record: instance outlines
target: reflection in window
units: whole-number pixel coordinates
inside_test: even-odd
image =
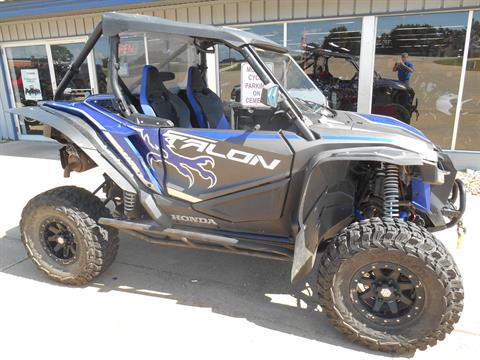
[[[98,88],[99,93],[105,93],[109,92],[108,85],[108,78],[109,46],[109,42],[107,38],[103,36],[101,37],[94,47],[94,56],[96,71],[97,80]]]
[[[221,97],[223,101],[232,100],[239,102],[241,101],[241,89],[240,85],[241,81],[241,63],[245,61],[244,56],[235,50],[219,44],[219,65],[220,77]],[[282,46],[284,45],[284,23],[279,23],[277,24],[257,25],[253,25],[246,27],[241,27],[242,30],[248,31],[265,37],[272,41],[273,41]]]
[[[127,35],[121,37],[118,49],[119,61],[119,75],[128,88],[134,93],[138,93],[143,67],[146,63],[145,48],[145,43],[143,34],[141,35]]]
[[[381,112],[373,106],[372,112],[393,116],[405,121],[401,116],[410,113],[411,123],[426,133],[431,140],[443,147],[450,147],[461,68],[466,29],[467,12],[457,12],[455,13],[445,13],[382,17],[378,18],[375,69],[379,76],[374,86],[374,97],[381,95],[383,100],[379,103]],[[412,112],[416,100],[412,101],[412,93],[418,100],[419,121],[415,121],[416,115]],[[407,53],[408,57],[401,58],[403,53]],[[412,73],[406,68],[414,68]],[[385,90],[378,91],[380,87]]]
[[[281,24],[258,25],[254,25],[247,27],[241,27],[242,30],[248,31],[265,37],[272,41],[273,41],[283,46],[284,42],[284,27],[283,23]]]
[[[55,74],[56,84],[58,86],[74,61],[84,47],[85,43],[72,43],[68,44],[59,44],[51,45],[52,58]],[[84,61],[80,68],[78,73],[74,75],[74,76],[67,86],[64,96],[64,100],[80,100],[91,94],[91,89],[89,77],[89,70],[87,61]]]
[[[226,101],[233,100],[240,103],[241,87],[240,89],[241,77],[241,64],[244,60],[244,57],[239,52],[224,45],[218,45],[219,76],[220,90],[220,94],[222,101]]]
[[[287,46],[292,54],[297,60],[303,56],[305,51],[312,47],[316,47],[342,53],[347,53],[351,55],[360,56],[361,31],[362,23],[361,19],[343,19],[332,21],[320,21],[289,23],[287,26]]]
[[[335,109],[351,111],[356,111],[357,107],[358,87],[358,57],[360,53],[361,35],[361,29],[362,23],[361,19],[343,19],[332,21],[319,21],[292,23],[287,24],[287,45],[291,54],[316,85],[323,93],[328,100],[329,106]]]
[[[461,113],[456,144],[456,149],[463,150],[476,150],[480,149],[480,62],[480,11],[475,11],[473,18],[465,79]],[[456,61],[455,66],[461,66],[461,62]]]
[[[15,107],[32,106],[36,105],[38,101],[53,99],[52,84],[49,69],[46,49],[45,45],[30,46],[14,47],[5,49],[15,102]],[[20,122],[21,134],[42,134],[43,130],[43,126],[37,121],[30,119],[21,117]]]

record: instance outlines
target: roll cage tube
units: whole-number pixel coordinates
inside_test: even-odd
[[[88,39],[84,47],[79,54],[73,63],[72,63],[64,77],[62,79],[54,95],[54,101],[63,99],[64,92],[68,85],[75,75],[79,73],[79,69],[93,49],[103,32],[102,23],[101,21],[96,27]]]
[[[109,73],[112,90],[115,96],[120,102],[122,109],[123,115],[128,116],[132,114],[132,113],[128,104],[123,94],[121,85],[120,85],[118,72],[119,68],[119,64],[118,49],[120,41],[119,35],[115,35],[110,37],[110,50]]]
[[[295,116],[295,122],[301,132],[307,140],[315,140],[315,137],[303,120],[303,115],[301,111],[298,107],[285,89],[279,82],[268,68],[258,56],[258,55],[251,46],[247,46],[243,48],[245,56],[262,81],[267,84],[272,82],[278,86],[280,90],[283,94]]]

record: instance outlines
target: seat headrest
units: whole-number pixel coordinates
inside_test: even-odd
[[[148,79],[149,83],[151,83],[159,85],[160,82],[163,86],[163,82],[173,80],[175,77],[174,73],[170,72],[161,72],[155,67],[151,65],[147,65],[148,73]]]
[[[163,82],[168,81],[175,79],[175,74],[171,72],[168,72],[164,71],[162,72],[158,72],[158,76],[159,80]]]
[[[202,75],[199,68],[195,66],[190,67],[190,72],[189,74],[190,78],[190,82],[192,90],[197,91],[201,91],[207,88],[207,87],[202,77]]]

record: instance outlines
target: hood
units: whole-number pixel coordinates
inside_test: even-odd
[[[372,145],[390,146],[402,149],[419,154],[426,161],[436,162],[438,159],[437,147],[419,130],[394,118],[382,115],[364,114],[355,113],[351,112],[337,111],[336,116],[331,118],[322,117],[321,121],[311,126],[310,129],[326,141],[332,141],[352,144],[355,143],[361,146]]]
[[[408,90],[408,87],[401,82],[402,81],[391,79],[387,79],[381,78],[375,80],[375,87],[380,87],[378,88],[384,87],[388,87],[396,89],[407,90]]]

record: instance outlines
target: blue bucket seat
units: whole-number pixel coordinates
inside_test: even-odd
[[[142,110],[144,114],[163,118],[171,120],[177,127],[191,128],[190,113],[188,107],[178,96],[174,94],[165,87],[164,82],[174,79],[175,75],[170,72],[159,72],[157,68],[151,65],[145,65],[143,69],[140,91],[140,102]]]
[[[229,123],[225,115],[222,101],[215,93],[208,88],[202,76],[200,69],[196,66],[191,66],[188,71],[188,76],[186,92],[187,98],[191,106],[198,127],[203,128],[209,128],[226,129],[230,128]]]

